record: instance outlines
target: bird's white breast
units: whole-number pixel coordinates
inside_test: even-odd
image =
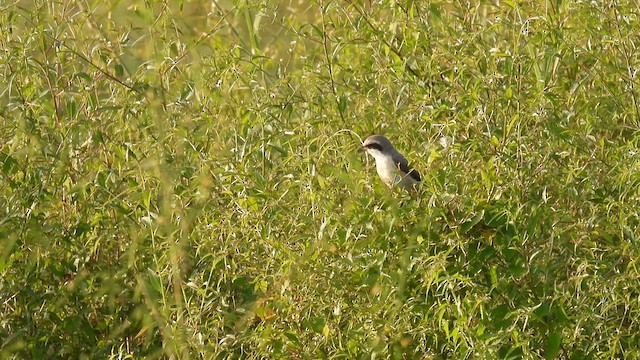
[[[417,182],[408,175],[401,172],[391,156],[375,156],[376,164],[376,169],[378,174],[382,181],[390,187],[395,187],[393,186],[399,185],[403,187],[407,187],[411,186]]]

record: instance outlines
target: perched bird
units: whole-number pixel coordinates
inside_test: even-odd
[[[398,186],[407,189],[415,189],[417,185],[422,179],[418,171],[410,167],[405,157],[397,151],[386,137],[381,135],[371,135],[362,143],[362,148],[375,159],[377,172],[382,181],[388,186],[392,188]]]

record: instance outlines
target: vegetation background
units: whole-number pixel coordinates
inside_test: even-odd
[[[638,1],[341,1],[193,0],[8,1],[0,2],[0,192],[0,358],[216,358],[573,359],[640,358],[639,210],[640,206],[640,106],[638,102],[640,58],[640,14]],[[425,176],[419,197],[387,190],[376,177],[372,161],[356,151],[362,138],[374,133],[386,134]]]

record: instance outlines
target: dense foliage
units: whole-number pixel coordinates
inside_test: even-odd
[[[560,358],[569,359],[640,358],[640,250],[639,242],[640,180],[640,12],[635,2],[565,1],[532,2],[346,1],[77,1],[12,1],[0,3],[0,242],[0,358],[427,358]],[[363,138],[374,133],[387,135],[425,177],[418,197],[383,187],[369,158],[356,151]]]

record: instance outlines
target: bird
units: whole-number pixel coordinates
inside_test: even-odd
[[[409,190],[416,190],[418,185],[421,181],[421,177],[418,171],[412,168],[405,157],[395,149],[389,139],[382,135],[371,135],[362,144],[362,149],[375,159],[377,172],[381,180],[390,188],[399,187]]]

